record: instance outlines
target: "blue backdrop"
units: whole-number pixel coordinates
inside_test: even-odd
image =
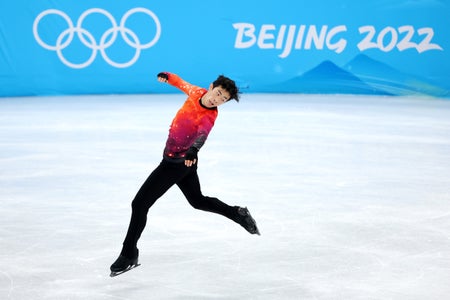
[[[0,2],[0,96],[65,94],[130,93],[166,93],[174,90],[157,83],[154,75],[163,70],[177,73],[192,83],[206,86],[221,73],[236,80],[243,92],[349,93],[402,95],[421,94],[445,97],[450,95],[450,36],[449,32],[450,8],[448,1],[427,0],[309,1],[292,0],[266,1],[179,1],[97,0],[85,1],[16,0]]]

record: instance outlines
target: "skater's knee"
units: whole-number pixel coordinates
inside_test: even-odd
[[[200,196],[202,197],[197,197],[189,198],[188,201],[193,208],[196,209],[201,210],[205,210],[205,201],[204,196]]]
[[[142,199],[136,198],[132,201],[131,206],[133,211],[134,210],[141,210],[145,208],[146,208],[145,201],[140,200]]]
[[[216,198],[213,198],[205,196],[201,196],[193,199],[189,199],[189,202],[193,208],[200,210],[207,211],[213,211],[214,209],[214,202],[210,200],[214,199]]]
[[[204,206],[203,206],[201,201],[195,200],[197,201],[189,201],[189,202],[194,209],[197,209],[202,210]]]
[[[157,198],[149,197],[135,197],[131,204],[132,210],[135,211],[148,211],[155,202],[156,202]]]

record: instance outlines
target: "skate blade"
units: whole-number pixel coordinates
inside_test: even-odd
[[[135,264],[130,266],[126,269],[122,271],[118,272],[111,272],[110,277],[115,277],[122,274],[127,272],[141,265],[139,264]]]
[[[256,229],[255,234],[260,235],[261,235],[259,230],[256,226]]]
[[[247,209],[248,218],[250,218],[251,222],[251,224],[253,224],[255,228],[253,228],[255,229],[249,232],[252,234],[254,234],[261,235],[256,223],[256,222],[252,216],[251,215],[249,211]]]

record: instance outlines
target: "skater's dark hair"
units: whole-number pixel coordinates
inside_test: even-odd
[[[217,79],[211,84],[213,84],[213,88],[219,86],[220,86],[224,89],[230,94],[230,99],[228,100],[235,99],[238,103],[239,101],[239,90],[234,81],[229,78],[222,75],[219,75]]]

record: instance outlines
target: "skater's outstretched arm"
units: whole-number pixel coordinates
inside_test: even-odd
[[[179,89],[185,93],[185,94],[189,95],[199,89],[199,87],[193,85],[182,79],[182,78],[175,74],[167,72],[159,72],[157,76],[157,80],[160,82],[167,83]]]

